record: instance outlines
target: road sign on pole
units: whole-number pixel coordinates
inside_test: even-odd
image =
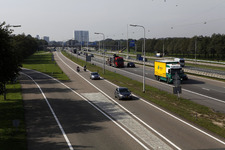
[[[175,87],[173,87],[173,94],[177,94],[177,99],[180,99],[179,93],[180,95],[182,91],[181,88],[180,84],[181,84],[180,78],[177,72],[176,72],[174,76],[173,77],[173,83]]]
[[[180,86],[181,83],[179,75],[177,73],[176,71],[175,76],[173,76],[173,83],[175,87]]]

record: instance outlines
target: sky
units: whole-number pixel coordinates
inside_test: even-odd
[[[73,34],[74,30],[80,30],[89,31],[89,41],[95,41],[102,40],[103,36],[100,34],[93,34],[96,32],[103,33],[106,38],[110,38],[115,40],[120,39],[125,39],[129,38],[136,39],[144,38],[144,29],[145,27],[145,38],[150,39],[155,38],[178,37],[206,36],[210,36],[214,33],[225,34],[225,0],[1,0],[0,11],[0,23],[4,22],[11,25],[21,25],[21,28],[13,28],[14,30],[13,34],[29,34],[35,38],[37,34],[41,37],[46,36],[50,37],[50,41],[65,41],[73,38]],[[139,25],[144,27],[133,27],[129,25],[132,24]]]

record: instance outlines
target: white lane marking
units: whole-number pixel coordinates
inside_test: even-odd
[[[160,137],[158,137],[136,120],[122,109],[118,106],[116,105],[105,96],[101,93],[99,92],[97,93],[80,93],[84,96],[90,100],[94,103],[105,112],[111,116],[116,120],[119,122],[134,133],[134,134],[140,138],[153,149],[167,149],[165,150],[173,149],[163,141],[158,138]]]
[[[191,127],[206,135],[219,142],[225,145],[225,142],[224,142],[217,138],[211,135],[196,127],[188,123],[173,115],[150,103],[142,99],[139,99],[146,103],[152,106],[168,115],[178,120]],[[225,103],[224,101],[220,100],[210,97],[197,93],[184,89],[183,90],[197,95],[211,99],[221,102]],[[163,84],[169,86],[173,87],[171,86],[173,85],[169,85],[164,83],[158,82],[154,80],[147,78],[148,79],[158,83]],[[118,86],[105,79],[103,80],[115,86],[115,87],[119,87]],[[131,73],[132,74],[137,76],[142,77],[142,76]],[[143,123],[147,126],[148,126],[147,124],[141,121]],[[60,53],[63,56],[69,60],[69,59]],[[121,104],[118,104],[115,100],[115,104],[116,102],[119,106]],[[122,106],[121,106],[122,108],[124,107]],[[125,110],[127,109],[125,108],[124,108]],[[58,54],[57,55],[59,58]],[[70,61],[72,62],[71,59]],[[74,61],[73,63],[75,64]],[[112,98],[111,99],[114,101]],[[129,110],[128,112],[130,113]],[[123,71],[122,69],[121,71]],[[134,117],[136,117],[135,115]],[[131,114],[132,116],[132,113]]]
[[[205,90],[210,91],[210,89],[204,88],[201,89]]]
[[[68,67],[73,71],[76,73],[87,82],[97,89],[98,90],[104,95],[107,97],[123,109],[127,112],[132,116],[138,120],[142,123],[147,127],[153,131],[166,141],[175,147],[175,148],[180,150],[180,148],[173,143],[168,139],[161,134],[153,128],[139,118],[135,115],[132,113],[127,109],[120,104],[116,101],[101,90],[97,87],[82,76],[79,74],[71,67],[62,60],[58,55],[58,53],[56,53],[59,59]],[[77,64],[75,63],[60,53],[60,54],[68,60],[72,62],[73,64]],[[117,85],[116,87],[118,87]]]
[[[195,94],[199,96],[200,96],[214,100],[222,103],[225,103],[225,101],[215,98],[208,96],[198,93],[192,91],[182,88],[182,90],[190,93]],[[159,82],[156,80],[151,79],[146,77],[146,79],[157,83],[159,84],[163,84],[163,85],[172,87],[174,86],[161,82]],[[114,68],[115,69],[116,69],[125,73],[128,73],[138,77],[142,78],[143,76],[135,74],[134,73],[125,71],[125,70]],[[102,65],[102,64],[97,62],[97,63]]]
[[[67,145],[68,145],[70,150],[74,150],[65,132],[55,113],[50,104],[48,101],[48,100],[40,87],[36,82],[37,81],[32,80],[34,79],[28,75],[24,73],[21,74],[23,74],[31,79],[37,86],[41,92],[43,96],[51,111],[60,129],[67,143]]]
[[[114,120],[100,109],[96,106],[90,101],[84,97],[80,94],[75,91],[63,83],[56,79],[46,74],[33,70],[31,71],[33,71],[44,75],[58,82],[64,86],[69,89],[73,92],[79,96],[84,100],[87,102],[100,112],[114,123],[125,132],[132,138],[137,142],[144,148],[147,150],[148,150],[150,149],[146,146],[140,141],[129,132]],[[75,73],[76,73],[76,71],[72,69]],[[61,128],[63,127],[60,124]],[[29,70],[31,69],[27,69],[25,70]],[[33,81],[36,83],[34,80]],[[25,69],[24,67],[23,69]],[[71,150],[73,150],[72,148]]]

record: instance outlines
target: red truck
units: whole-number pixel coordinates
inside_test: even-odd
[[[108,58],[106,62],[107,65],[115,67],[124,67],[124,61],[123,57],[120,57],[115,54],[113,56]]]

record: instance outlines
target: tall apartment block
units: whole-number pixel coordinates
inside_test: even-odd
[[[74,33],[74,39],[78,41],[79,42],[89,42],[89,31],[87,31],[75,30]]]

